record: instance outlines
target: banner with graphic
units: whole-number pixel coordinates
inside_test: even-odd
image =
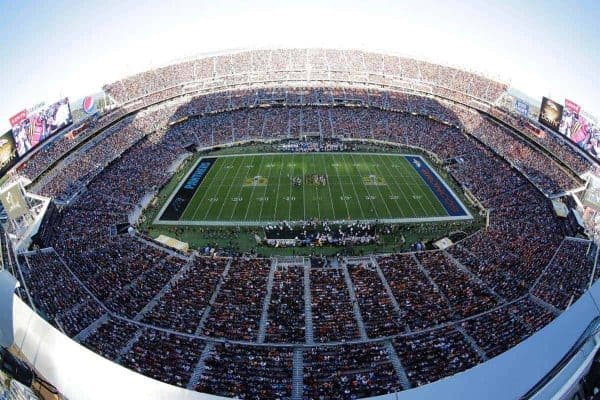
[[[574,102],[568,99],[565,99],[565,108],[570,111],[570,112],[575,114],[579,114],[581,110],[581,106]]]
[[[7,187],[3,188],[0,192],[0,200],[6,212],[11,219],[17,219],[28,212],[28,206],[20,186],[17,182]]]
[[[18,154],[21,157],[58,131],[72,123],[72,117],[68,97],[61,100],[48,106],[33,110],[22,111],[11,118],[12,130]]]
[[[516,99],[515,104],[515,108],[516,112],[526,117],[529,115],[529,104],[519,99]]]
[[[92,115],[96,113],[96,107],[94,99],[92,96],[86,96],[82,101],[82,109],[84,113],[88,115]]]
[[[563,112],[563,106],[548,98],[543,97],[540,109],[539,118],[539,122],[543,125],[556,132],[559,132],[559,128],[561,123]]]
[[[0,177],[4,176],[9,169],[16,164],[19,158],[12,133],[12,131],[9,131],[0,136]]]
[[[25,109],[23,110],[22,110],[16,114],[9,118],[10,126],[14,126],[21,123],[23,120],[27,118],[27,110]]]

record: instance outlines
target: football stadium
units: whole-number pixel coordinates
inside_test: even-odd
[[[107,82],[99,94],[26,109],[10,118],[12,129],[0,138],[2,163],[1,214],[0,328],[2,373],[12,379],[5,398],[33,398],[246,399],[518,399],[593,399],[600,384],[600,295],[597,226],[599,157],[594,151],[600,125],[574,102],[524,98],[509,83],[463,69],[387,52],[314,47],[231,50],[189,58]]]

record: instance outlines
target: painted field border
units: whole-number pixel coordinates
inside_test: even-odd
[[[438,200],[446,210],[449,216],[456,217],[473,217],[468,210],[460,200],[447,185],[441,177],[437,173],[421,156],[405,155],[406,160],[410,163],[413,168],[419,175],[434,194]]]
[[[423,164],[427,166],[429,172],[435,176],[438,183],[441,183],[447,194],[459,204],[462,212],[457,215],[451,215],[444,203],[432,187],[427,182],[411,162],[411,164],[416,171],[432,191],[436,197],[448,212],[449,216],[427,217],[401,218],[365,219],[360,221],[366,223],[416,223],[439,222],[447,222],[473,219],[472,215],[464,205],[461,200],[457,198],[453,191],[433,168],[432,169],[422,156],[411,154],[398,154],[378,152],[357,152],[353,155],[363,154],[374,155],[392,155],[406,158],[410,163],[410,159],[416,158]],[[218,155],[206,157],[201,157],[195,161],[193,165],[186,174],[169,197],[152,223],[159,225],[186,226],[265,226],[280,222],[278,221],[212,221],[164,220],[161,218],[163,214],[184,184],[202,161],[208,159],[214,159],[213,163],[219,158],[259,156],[288,154],[279,152],[268,152],[266,153],[236,154]],[[329,222],[341,224],[349,222],[346,220],[337,220]],[[332,154],[339,155],[339,152],[322,152],[318,154]]]
[[[208,174],[211,168],[215,163],[218,158],[212,157],[200,158],[195,165],[187,174],[161,211],[157,219],[161,221],[168,221],[170,222],[179,221],[188,205],[195,196],[197,191],[204,179]]]

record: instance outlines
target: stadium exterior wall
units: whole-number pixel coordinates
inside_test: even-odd
[[[375,397],[376,399],[425,400],[444,398],[449,399],[516,399],[521,397],[548,375],[571,349],[595,318],[600,316],[600,310],[597,305],[600,300],[600,280],[565,312],[544,328],[517,346],[498,356],[469,370],[430,384],[403,392]],[[221,397],[191,391],[151,379],[107,360],[80,345],[61,333],[40,317],[15,295],[14,302],[14,328],[15,344],[39,372],[71,400],[90,399],[129,399],[133,398],[154,399],[213,400]],[[568,393],[572,383],[573,374],[559,374],[532,397],[537,398],[552,398],[561,393]],[[573,371],[581,370],[584,362],[590,359],[589,354],[583,358],[579,352],[575,366],[571,361],[567,366]],[[599,346],[594,342],[593,351]]]

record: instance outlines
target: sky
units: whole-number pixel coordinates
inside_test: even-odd
[[[564,1],[510,0],[462,1],[458,0],[382,1],[378,0],[360,1],[201,1],[163,0],[52,1],[0,0],[0,132],[9,129],[8,119],[16,112],[44,101],[49,103],[65,96],[75,99],[99,91],[103,85],[129,75],[182,58],[204,53],[234,49],[278,47],[318,47],[351,48],[396,53],[481,72],[508,82],[517,89],[536,99],[546,95],[561,103],[568,97],[594,116],[600,117],[600,0]]]

